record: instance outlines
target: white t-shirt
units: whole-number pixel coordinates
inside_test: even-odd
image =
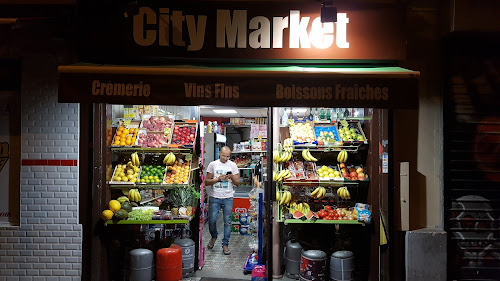
[[[225,175],[229,170],[234,175],[239,174],[238,168],[236,164],[229,159],[225,164],[218,160],[212,162],[208,165],[207,172],[213,174],[213,178],[215,179],[221,175]],[[212,186],[212,191],[210,196],[221,199],[233,197],[234,190],[233,189],[233,183],[229,178],[228,180],[217,182]]]

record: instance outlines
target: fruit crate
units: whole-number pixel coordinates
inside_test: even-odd
[[[330,182],[328,181],[343,182],[344,180],[344,178],[341,172],[341,170],[339,166],[335,165],[321,165],[321,167],[317,168],[316,171],[319,177],[319,181],[325,181]],[[332,173],[338,172],[339,173],[339,177],[334,177],[326,176],[328,177],[323,176],[322,178],[321,174],[320,169],[324,169],[325,166],[328,172],[330,168],[331,169],[334,171]]]
[[[292,122],[294,123],[289,123],[288,131],[287,135],[284,139],[282,135],[282,140],[286,139],[285,138],[292,137],[294,145],[308,144],[312,144],[312,143],[316,144],[315,131],[315,127],[314,123],[307,119],[296,119]],[[307,132],[302,132],[302,130],[299,130],[299,135],[291,136],[293,135],[292,131],[295,131],[295,126],[305,127],[305,131],[309,131],[310,128],[312,134],[309,138],[303,134]]]
[[[154,116],[144,115],[142,119],[142,120],[140,128],[144,129],[148,132],[163,133],[167,136],[167,131],[173,130],[172,129],[174,122],[175,121],[167,116]]]
[[[118,185],[134,185],[135,183],[135,181],[130,181],[129,175],[126,171],[128,170],[123,170],[119,172],[117,172],[119,165],[123,165],[127,166],[127,163],[123,163],[125,164],[117,164],[114,169],[113,174],[110,181],[108,182],[109,184]],[[137,172],[139,175],[140,171],[140,167],[137,167]],[[125,181],[124,182],[123,177],[127,177],[127,181]],[[120,179],[122,180],[117,180],[118,177],[122,178]],[[132,168],[131,168],[132,170],[134,169]],[[124,173],[122,174],[119,173]]]
[[[314,129],[317,143],[319,146],[341,146],[341,140],[338,133],[338,130],[335,124],[315,124],[315,125]],[[327,134],[331,136],[332,137],[326,137],[323,135]]]
[[[284,164],[284,169],[290,170],[292,176],[284,180],[284,183],[288,185],[288,184],[292,185],[297,185],[297,184],[306,186],[309,185],[317,185],[319,181],[319,178],[316,172],[316,166],[314,162],[290,161]]]
[[[158,185],[162,183],[165,175],[166,166],[163,164],[155,164],[157,165],[149,164],[143,164],[140,169],[139,178],[136,184],[158,184]]]
[[[164,132],[156,132],[148,131],[143,128],[139,130],[136,139],[135,146],[145,148],[160,148],[164,147],[165,148],[169,147],[169,143],[171,139],[171,129]]]
[[[178,122],[174,122],[172,129],[172,133],[169,144],[169,147],[177,147],[194,148],[198,128],[196,120],[188,120],[190,121]]]
[[[365,167],[362,166],[364,165],[347,165],[344,167],[340,168],[340,165],[339,167],[342,173],[343,178],[344,176],[344,181],[351,181],[355,182],[368,181],[368,175],[366,174]],[[359,179],[360,172],[361,173],[363,173],[364,177],[364,179]],[[353,172],[357,175],[353,177],[354,176]],[[346,176],[346,174],[347,173],[350,175]]]
[[[141,121],[120,121],[118,125],[117,129],[111,143],[111,147],[131,147],[135,144],[138,131]]]
[[[172,166],[167,166],[162,183],[165,185],[186,184],[190,184],[192,180],[192,171],[195,166],[194,162],[195,162],[191,154],[180,154],[176,155],[177,163],[184,162],[182,163],[189,162],[185,165],[181,164],[183,169],[182,172],[183,174],[187,173],[187,177],[181,177],[176,183],[174,174],[175,175],[181,172],[175,167],[179,167],[181,165],[176,164]]]
[[[354,132],[357,136],[356,140],[349,140],[342,137],[349,135],[345,132],[344,126],[339,123],[337,128],[339,136],[341,141],[346,144],[355,143],[363,143],[367,145],[368,141],[365,134],[359,121],[348,121],[348,125],[350,133],[351,136]],[[361,135],[362,139],[358,139]]]

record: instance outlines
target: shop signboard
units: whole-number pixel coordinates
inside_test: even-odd
[[[146,68],[137,72],[135,68],[124,68],[119,74],[107,71],[95,73],[67,71],[60,67],[59,102],[131,104],[211,105],[226,105],[250,107],[272,106],[277,107],[290,107],[299,104],[304,107],[316,107],[320,106],[333,107],[416,108],[418,104],[418,72],[408,71],[394,77],[390,75],[378,75],[375,71],[357,74],[347,71],[343,73],[309,73],[305,70],[296,72],[246,71],[241,69],[229,70],[204,70],[200,72],[195,69],[172,68],[163,72],[154,69]]]
[[[391,60],[401,60],[405,58],[404,17],[404,6],[394,4],[352,3],[335,3],[337,10],[337,22],[321,23],[321,1],[302,2],[252,1],[162,1],[158,0],[133,2],[111,1],[82,1],[79,11],[79,41],[80,53],[84,60],[113,61],[137,61],[166,59],[216,59],[216,61],[233,62],[237,60]]]

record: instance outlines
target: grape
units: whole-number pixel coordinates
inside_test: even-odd
[[[152,219],[153,210],[152,209],[144,210],[144,211],[140,209],[135,209],[128,213],[128,220],[143,221],[147,221]]]

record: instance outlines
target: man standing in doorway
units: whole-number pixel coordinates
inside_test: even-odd
[[[230,255],[231,253],[228,247],[231,231],[231,224],[233,201],[233,186],[240,186],[240,180],[238,168],[234,162],[230,160],[231,151],[229,147],[225,146],[219,150],[219,159],[212,162],[208,165],[205,182],[205,186],[212,186],[212,190],[209,199],[209,229],[211,234],[211,238],[207,246],[211,250],[213,247],[218,235],[216,224],[218,217],[219,210],[222,208],[223,212],[224,226],[224,235],[222,241],[223,254]]]

